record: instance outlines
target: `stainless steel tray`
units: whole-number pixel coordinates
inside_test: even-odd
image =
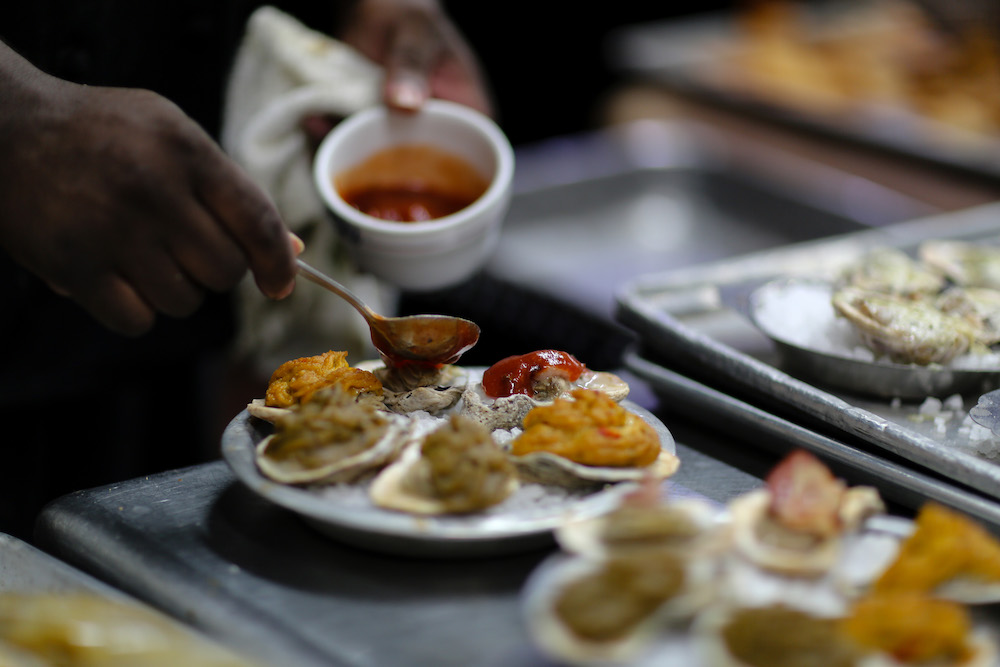
[[[829,275],[845,262],[877,244],[912,250],[920,241],[935,238],[986,240],[997,238],[1000,205],[992,204],[962,211],[806,243],[792,245],[688,269],[645,275],[624,285],[618,295],[618,319],[638,333],[649,357],[733,395],[749,396],[748,402],[808,427],[850,437],[959,485],[964,485],[991,498],[1000,498],[1000,464],[977,452],[985,443],[970,437],[974,431],[963,427],[968,410],[977,403],[979,394],[994,387],[962,396],[962,408],[945,421],[929,419],[919,413],[923,402],[873,399],[811,384],[784,365],[776,345],[752,325],[740,307],[741,300],[760,282],[786,275]]]
[[[608,49],[612,63],[633,76],[640,76],[681,94],[788,126],[832,136],[994,180],[1000,176],[1000,136],[968,130],[937,121],[913,109],[887,103],[859,102],[847,111],[839,107],[824,113],[818,106],[794,105],[762,92],[749,91],[724,74],[726,64],[739,59],[740,15],[730,10],[624,27],[608,36]],[[857,8],[859,3],[835,2],[809,3],[809,10],[817,25],[823,25],[825,16],[836,18]]]

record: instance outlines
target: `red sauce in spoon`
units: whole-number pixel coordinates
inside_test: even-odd
[[[510,396],[516,394],[534,395],[533,382],[540,373],[558,373],[571,382],[579,378],[586,367],[574,357],[568,353],[556,350],[541,350],[522,355],[511,356],[499,361],[485,371],[482,380],[483,391],[489,396],[495,398]]]

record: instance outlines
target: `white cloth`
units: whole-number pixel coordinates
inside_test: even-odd
[[[395,291],[370,276],[358,273],[338,239],[313,182],[310,149],[298,123],[308,114],[321,113],[342,117],[380,101],[382,69],[349,46],[311,29],[273,7],[261,7],[251,16],[228,81],[221,137],[223,147],[271,197],[288,227],[306,242],[302,258],[346,285],[376,310],[388,315],[395,304]],[[374,355],[367,326],[359,314],[340,299],[317,286],[300,281],[292,295],[281,302],[263,297],[249,275],[237,291],[239,312],[236,353],[251,360],[266,375],[287,359],[323,353],[330,349],[346,350],[356,362]]]

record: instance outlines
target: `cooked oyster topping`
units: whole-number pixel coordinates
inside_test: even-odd
[[[444,512],[472,512],[497,504],[511,494],[511,483],[516,477],[516,472],[506,456],[493,441],[489,432],[480,425],[458,415],[453,415],[448,422],[428,435],[420,446],[420,458],[400,481],[401,491],[414,496],[432,498],[439,502]]]
[[[962,318],[942,312],[933,303],[851,288],[845,288],[833,293],[832,304],[837,312],[848,319],[856,328],[861,339],[876,355],[888,357],[893,362],[926,365],[932,363],[946,363],[969,350],[976,338],[974,328]]]
[[[921,595],[901,594],[865,598],[856,603],[841,624],[842,632],[859,646],[869,650],[888,654],[904,664],[932,664],[954,665],[963,664],[973,656],[974,650],[969,641],[972,629],[968,612],[958,604]]]
[[[826,465],[813,455],[804,450],[795,450],[784,458],[768,475],[765,482],[770,494],[768,506],[768,517],[773,521],[762,521],[757,530],[763,537],[768,536],[786,543],[790,539],[785,533],[802,535],[796,542],[806,539],[810,542],[837,534],[843,530],[839,511],[845,496],[846,484],[835,477]]]
[[[316,469],[355,455],[370,448],[383,438],[389,428],[389,422],[383,415],[369,405],[357,403],[349,390],[335,385],[316,392],[308,403],[278,418],[275,433],[263,456],[273,463],[296,469]]]
[[[978,342],[987,346],[1000,342],[1000,290],[980,287],[960,287],[954,286],[942,292],[936,301],[936,306],[944,312],[961,317],[971,325]]]
[[[661,454],[661,444],[656,430],[635,414],[631,413],[601,391],[577,389],[571,392],[572,399],[557,399],[552,404],[539,406],[530,411],[524,419],[524,432],[512,442],[512,454],[519,456],[541,451],[552,453],[583,465],[615,467],[639,467],[651,465]]]
[[[741,664],[756,667],[849,667],[857,664],[862,653],[840,633],[838,619],[813,616],[805,612],[780,605],[736,610],[722,629],[721,635],[727,649]]]
[[[922,243],[917,253],[924,262],[944,272],[954,283],[964,286],[986,287],[1000,289],[1000,247],[953,240],[933,240]]]
[[[842,277],[842,282],[847,285],[866,290],[910,296],[936,293],[943,288],[945,280],[941,272],[913,259],[899,249],[886,247],[874,249],[846,268]]]
[[[683,542],[699,536],[703,530],[689,513],[679,508],[668,505],[648,506],[622,506],[607,514],[600,537],[609,545],[632,545],[647,542],[660,543]]]
[[[554,611],[568,629],[580,638],[595,641],[611,641],[621,638],[681,591],[685,581],[685,571],[681,560],[666,554],[656,553],[611,557],[597,571],[572,582],[561,591],[555,603]]]
[[[380,382],[371,372],[348,366],[346,352],[330,351],[320,355],[298,358],[286,362],[277,368],[270,378],[265,397],[265,404],[269,407],[287,408],[308,401],[317,390],[334,385],[338,385],[350,391],[353,396],[371,400],[376,404],[381,402],[382,386]]]
[[[879,593],[907,591],[929,593],[958,579],[967,579],[980,584],[1000,584],[1000,543],[981,526],[959,514],[936,503],[928,503],[922,507],[916,518],[915,530],[902,544],[895,560],[874,584],[874,590]]]

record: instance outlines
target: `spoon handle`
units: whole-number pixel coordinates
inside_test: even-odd
[[[312,282],[322,286],[346,300],[350,304],[370,322],[381,318],[358,297],[346,287],[313,267],[298,257],[296,261],[299,268],[299,272]]]

